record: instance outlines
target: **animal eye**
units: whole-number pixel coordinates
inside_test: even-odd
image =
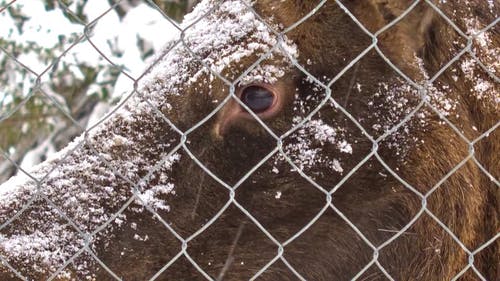
[[[249,107],[253,112],[257,113],[261,113],[266,111],[271,108],[275,100],[275,96],[271,90],[261,86],[253,85],[245,88],[242,92],[240,97],[243,103]]]

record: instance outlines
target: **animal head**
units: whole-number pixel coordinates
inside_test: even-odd
[[[5,262],[3,279],[27,276],[37,279],[71,280],[85,278],[100,280],[126,279],[191,280],[242,280],[260,277],[264,280],[336,280],[387,275],[396,278],[451,279],[465,266],[459,261],[465,256],[443,227],[429,216],[421,215],[428,208],[433,210],[473,250],[498,232],[498,216],[486,227],[482,221],[491,211],[477,206],[496,206],[487,199],[496,187],[483,184],[484,173],[471,163],[464,165],[455,178],[445,183],[438,182],[469,155],[468,147],[454,130],[459,128],[466,137],[492,129],[498,121],[498,87],[469,54],[451,66],[446,64],[466,47],[459,34],[429,3],[401,1],[235,1],[204,0],[183,20],[181,38],[166,45],[131,95],[123,100],[111,116],[46,162],[31,170],[29,178],[16,177],[1,186],[0,195],[0,253]],[[438,6],[445,11],[454,11],[460,28],[482,28],[476,15],[492,10],[487,4],[471,4],[477,11],[461,9],[458,3]],[[491,73],[497,70],[498,36],[484,35],[491,46],[476,47]],[[485,83],[471,95],[470,90],[480,78]],[[484,155],[488,172],[493,173],[494,164]],[[497,152],[497,141],[485,143]],[[469,225],[456,216],[460,209]],[[470,227],[478,234],[466,236]],[[439,117],[449,118],[452,128]],[[431,197],[434,187],[444,186]]]

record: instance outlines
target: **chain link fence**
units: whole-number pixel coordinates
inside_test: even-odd
[[[475,145],[497,129],[500,122],[473,139],[467,138],[460,129],[442,111],[429,101],[426,95],[426,85],[422,85],[408,77],[379,47],[379,36],[400,22],[418,6],[424,4],[429,6],[457,32],[467,42],[466,46],[428,80],[430,85],[454,63],[465,55],[471,56],[480,67],[498,84],[499,79],[493,71],[481,62],[473,50],[474,41],[497,25],[499,17],[475,34],[469,34],[461,29],[431,0],[417,0],[412,2],[405,11],[380,30],[371,33],[345,5],[344,1],[333,0],[372,40],[371,44],[332,79],[325,82],[309,73],[292,54],[286,54],[291,63],[312,81],[321,87],[327,95],[310,114],[286,133],[278,135],[245,104],[238,99],[235,89],[244,76],[279,49],[286,51],[286,35],[298,26],[306,22],[326,4],[327,0],[322,0],[317,6],[298,21],[280,31],[265,22],[249,1],[238,1],[267,26],[278,39],[276,43],[250,67],[234,81],[230,81],[217,69],[199,57],[185,38],[186,31],[222,5],[226,1],[203,2],[213,5],[206,14],[192,22],[189,26],[181,26],[164,14],[166,20],[170,22],[181,34],[180,38],[162,53],[151,67],[157,63],[176,46],[183,46],[208,71],[230,89],[229,95],[205,118],[187,130],[181,130],[163,114],[155,101],[144,99],[153,114],[161,114],[165,120],[178,135],[180,141],[144,176],[139,180],[131,179],[109,159],[102,157],[98,148],[90,146],[97,160],[107,166],[111,174],[122,179],[133,187],[133,193],[117,211],[92,231],[85,230],[58,204],[42,191],[56,167],[49,167],[34,175],[22,169],[16,162],[9,159],[9,154],[4,150],[0,149],[5,161],[9,161],[36,186],[36,192],[32,193],[30,199],[9,219],[1,222],[0,232],[19,223],[18,219],[38,202],[42,202],[57,212],[66,225],[73,229],[81,241],[82,246],[56,268],[52,268],[51,273],[46,280],[58,280],[69,266],[82,255],[87,254],[116,280],[122,280],[119,273],[116,273],[97,256],[91,247],[91,243],[98,234],[120,218],[123,212],[135,202],[140,201],[147,211],[154,215],[178,240],[181,248],[175,256],[170,260],[153,276],[148,280],[155,280],[178,260],[184,258],[203,276],[208,280],[223,280],[224,273],[217,277],[211,276],[188,252],[191,242],[219,220],[226,210],[231,207],[237,208],[274,243],[278,250],[272,259],[255,273],[251,280],[256,280],[279,260],[300,280],[307,280],[301,273],[302,269],[294,267],[285,256],[288,245],[300,237],[328,211],[333,211],[346,223],[373,252],[372,259],[352,279],[357,280],[372,267],[378,268],[388,280],[396,280],[378,259],[380,251],[407,232],[417,220],[426,215],[433,219],[456,243],[468,256],[468,263],[452,280],[458,280],[468,272],[472,272],[481,280],[487,280],[474,264],[475,256],[480,252],[497,241],[500,232],[475,249],[468,248],[441,219],[427,207],[427,200],[437,189],[467,162],[472,160],[491,180],[498,187],[500,182],[481,163],[475,155]],[[279,155],[309,183],[322,193],[325,199],[325,204],[317,215],[294,235],[282,243],[246,208],[235,199],[241,182],[248,180],[257,169],[274,155]],[[428,191],[423,193],[403,179],[378,153],[380,143],[400,129],[423,107],[428,107],[469,146],[469,154]],[[283,143],[286,137],[306,125],[317,112],[330,102],[361,130],[363,134],[372,144],[372,151],[351,170],[343,176],[342,180],[333,188],[322,186],[300,168],[287,153]],[[342,105],[331,96],[331,86],[371,51],[374,51],[403,79],[421,95],[421,101],[405,118],[378,137],[372,136],[355,117]],[[362,231],[332,202],[335,192],[355,173],[373,157],[396,179],[419,198],[421,205],[419,212],[402,228],[395,232],[391,238],[378,245],[368,239]],[[241,107],[245,108],[275,141],[276,145],[274,150],[233,185],[225,182],[206,166],[188,147],[189,135],[215,116],[232,99],[237,100]],[[185,238],[168,223],[144,195],[144,187],[157,172],[170,163],[178,151],[183,151],[209,176],[225,188],[229,194],[229,198],[222,208],[197,231]],[[82,137],[65,151],[65,155],[70,155],[82,147],[90,143],[89,138],[93,135],[91,131],[104,123],[136,96],[140,95],[139,83],[151,70],[146,70],[140,77],[133,77],[123,72],[134,84],[134,90],[98,123],[89,128],[83,128],[67,110],[45,90],[41,82],[47,73],[66,52],[54,59],[53,63],[41,72],[34,71],[1,46],[0,51],[36,77],[36,84],[32,91],[43,95],[83,132]],[[85,31],[66,51],[86,40],[108,63],[117,67],[92,41],[92,27],[121,2],[117,1],[111,9],[103,12],[101,16],[88,22],[82,22],[85,26]],[[6,256],[0,255],[1,264],[20,280],[30,280]],[[0,116],[0,122],[4,122],[22,106],[18,106],[10,112],[4,113]],[[73,13],[62,0],[58,5],[68,13]],[[17,1],[13,0],[0,8],[0,13]],[[64,157],[59,165],[65,165]],[[7,239],[2,234],[0,239]],[[26,100],[33,96],[28,94]]]

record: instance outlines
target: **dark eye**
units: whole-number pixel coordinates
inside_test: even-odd
[[[250,86],[246,88],[242,91],[241,98],[242,102],[249,107],[252,111],[256,113],[260,113],[265,111],[269,109],[273,104],[275,96],[270,90],[264,87],[253,85],[255,86]]]

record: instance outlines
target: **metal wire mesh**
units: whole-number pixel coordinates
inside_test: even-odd
[[[474,148],[476,144],[498,128],[500,122],[474,139],[468,139],[456,125],[427,99],[425,86],[414,81],[395,65],[381,49],[378,44],[379,35],[401,21],[420,4],[427,4],[458,33],[468,42],[464,49],[454,57],[430,78],[428,82],[432,83],[455,62],[465,55],[470,55],[495,82],[499,83],[499,78],[478,60],[472,48],[474,39],[498,24],[499,18],[475,34],[468,35],[462,30],[430,0],[416,0],[400,15],[389,24],[374,33],[370,32],[351,12],[340,0],[333,1],[371,38],[372,43],[331,80],[326,83],[311,74],[293,56],[287,55],[292,64],[316,84],[322,87],[326,96],[308,116],[286,133],[278,135],[242,102],[236,97],[235,88],[240,80],[274,51],[281,48],[286,34],[309,19],[323,7],[328,0],[323,0],[301,19],[282,31],[272,30],[278,39],[278,43],[236,79],[232,82],[200,59],[199,62],[230,89],[230,94],[210,114],[186,131],[179,130],[152,102],[146,101],[156,114],[162,115],[164,119],[180,137],[180,142],[145,176],[138,182],[132,181],[119,171],[106,159],[100,158],[113,173],[133,186],[133,194],[120,209],[105,222],[90,233],[85,232],[58,206],[40,190],[42,184],[52,171],[39,180],[22,169],[15,161],[10,160],[7,152],[0,149],[0,153],[18,169],[36,182],[39,189],[22,209],[14,216],[0,225],[0,230],[10,225],[37,200],[41,199],[58,212],[63,219],[80,235],[85,244],[46,280],[54,280],[70,264],[84,253],[89,255],[116,280],[122,280],[117,273],[113,272],[92,250],[89,246],[94,237],[117,218],[135,201],[142,201],[148,211],[152,214],[174,235],[181,245],[181,250],[149,280],[155,280],[173,264],[181,258],[185,258],[208,280],[214,280],[187,251],[191,242],[219,219],[229,207],[236,207],[277,246],[278,250],[273,258],[250,279],[255,280],[279,260],[300,280],[307,280],[285,257],[286,247],[316,223],[327,210],[332,210],[373,250],[373,256],[370,262],[354,276],[353,280],[359,279],[370,267],[376,266],[389,280],[395,280],[378,260],[380,251],[402,235],[424,214],[432,218],[456,243],[468,256],[468,263],[452,280],[457,280],[468,271],[473,271],[480,280],[487,280],[475,266],[473,257],[500,238],[500,232],[476,249],[468,249],[448,226],[427,208],[427,199],[449,178],[468,161],[472,160],[491,180],[498,187],[500,182],[476,159]],[[284,242],[279,241],[242,205],[235,199],[240,185],[245,181],[264,163],[275,155],[280,155],[308,182],[322,192],[325,198],[325,204],[317,215],[310,222],[294,235]],[[379,154],[379,144],[409,121],[422,106],[430,108],[469,146],[469,154],[426,193],[421,192],[399,176],[397,171],[393,170]],[[188,237],[183,237],[150,206],[140,197],[140,182],[147,183],[150,177],[171,157],[178,151],[184,151],[203,171],[226,189],[229,194],[229,198],[222,209],[197,231]],[[284,149],[283,143],[285,138],[305,125],[327,103],[333,104],[350,120],[357,126],[373,145],[371,152],[360,162],[333,188],[325,188],[301,170]],[[375,51],[398,74],[421,94],[421,101],[414,110],[397,124],[378,137],[373,137],[348,110],[331,96],[331,86],[337,81],[370,51]],[[361,230],[336,206],[332,202],[333,195],[348,179],[368,161],[371,157],[375,157],[389,173],[420,199],[422,208],[408,223],[388,240],[377,246],[365,236]],[[276,142],[276,147],[262,161],[249,171],[234,185],[226,183],[210,170],[187,146],[188,136],[216,114],[232,98],[248,111]],[[68,155],[86,143],[90,131],[104,122],[105,118],[99,123],[87,129],[83,128],[62,105],[43,89],[41,79],[70,49],[84,41],[89,42],[93,47],[109,64],[116,66],[92,40],[92,27],[102,18],[118,5],[119,1],[97,18],[89,22],[79,22],[85,26],[84,34],[40,73],[25,65],[5,49],[0,47],[0,51],[36,77],[36,84],[32,91],[41,93],[84,133],[80,143],[67,152]],[[183,28],[164,14],[165,18],[181,32],[181,36],[162,56],[166,55],[174,46],[183,45],[194,57],[198,57],[185,42],[184,34],[191,26]],[[148,73],[149,69],[137,78],[123,72],[134,84],[134,89],[115,109],[106,115],[111,116],[133,96],[138,94],[138,83]],[[10,264],[5,257],[0,256],[1,263],[22,280],[29,280],[20,271]],[[241,2],[259,18],[259,14],[249,2]],[[9,113],[1,116],[0,122],[7,119],[18,110],[20,106]],[[60,0],[60,7],[70,14],[74,13]],[[0,12],[16,2],[12,1],[0,9]],[[94,155],[100,155],[97,150],[91,145]],[[206,16],[216,9],[219,1]],[[26,96],[27,101],[33,94]],[[191,24],[196,24],[201,18]]]

